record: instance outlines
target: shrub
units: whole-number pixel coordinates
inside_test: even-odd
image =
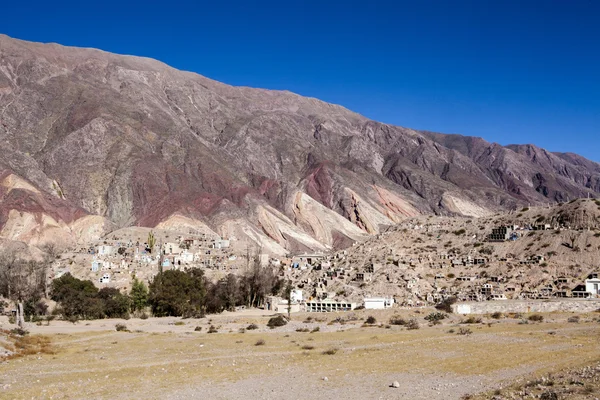
[[[302,348],[304,350],[313,350],[315,347],[311,345],[303,345]]]
[[[279,315],[269,319],[267,326],[272,329],[276,328],[277,327],[285,326],[287,323],[287,321],[283,316]]]
[[[537,314],[533,314],[528,317],[528,320],[534,322],[542,322],[544,319],[545,318],[541,315]]]
[[[338,349],[334,348],[331,348],[323,352],[324,355],[335,355],[337,353]]]
[[[425,320],[426,320],[434,324],[439,324],[441,320],[447,318],[447,314],[440,312],[433,312],[426,316],[425,315]]]
[[[463,321],[462,322],[462,323],[469,324],[481,323],[482,321],[482,319],[480,318],[470,317]]]
[[[213,325],[211,325],[208,330],[207,333],[218,333],[218,332],[217,328]]]
[[[472,330],[469,328],[467,328],[461,327],[457,333],[459,335],[468,335],[472,334]]]
[[[305,333],[309,332],[309,329],[307,328],[300,328],[296,329],[296,332],[300,332]]]
[[[444,311],[448,313],[452,313],[452,305],[457,301],[456,297],[450,297],[445,299],[436,305],[435,308],[439,310]]]
[[[140,316],[140,319],[145,320],[149,318],[148,314],[144,312],[144,314],[143,312]]]
[[[569,323],[579,323],[580,321],[580,317],[578,316],[571,316],[573,317],[569,317],[568,320]]]
[[[123,331],[127,332],[128,330],[126,325],[122,324],[117,324],[115,325],[116,331]]]
[[[246,328],[246,330],[254,330],[258,329],[258,326],[255,324],[253,323],[249,325]]]
[[[181,326],[185,325],[185,322],[181,321],[177,321],[173,324],[176,326]]]
[[[453,232],[456,236],[462,235],[466,233],[466,230],[464,229],[460,229]]]
[[[405,320],[399,316],[394,316],[390,318],[389,324],[394,325],[404,325],[406,324],[406,320]]]
[[[491,314],[491,318],[496,319],[501,319],[503,317],[503,313],[499,312],[493,312],[495,313]]]
[[[416,330],[420,328],[420,326],[417,320],[413,318],[408,321],[405,326],[406,326],[407,330]]]
[[[318,327],[313,328],[310,332],[311,333],[319,332],[320,331],[320,327],[316,326]]]
[[[194,331],[198,332],[202,331],[202,327],[200,326],[196,326],[194,330]]]
[[[376,324],[376,320],[375,317],[371,316],[370,316],[366,319],[365,323],[371,325],[372,325]]]
[[[20,336],[25,336],[29,334],[30,333],[26,330],[22,328],[18,327],[11,330],[10,329],[10,333],[13,335]]]
[[[265,340],[263,339],[259,339],[255,344],[255,346],[261,346],[266,344]]]

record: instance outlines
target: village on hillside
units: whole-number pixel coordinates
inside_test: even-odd
[[[236,240],[189,231],[185,234],[174,235],[170,232],[160,234],[150,230],[143,230],[135,235],[109,235],[100,242],[60,256],[53,264],[52,279],[67,273],[90,280],[100,287],[113,287],[127,292],[134,277],[148,282],[161,270],[201,267],[208,277],[217,280],[230,273],[243,273],[255,263],[264,268],[272,268],[285,280],[291,280],[294,286],[290,304],[283,297],[271,296],[264,307],[277,312],[311,312],[352,310],[359,307],[381,309],[396,306],[415,307],[435,304],[449,298],[462,302],[517,300],[582,299],[598,298],[600,293],[600,267],[595,262],[594,251],[600,250],[600,233],[596,233],[598,219],[581,216],[600,208],[595,200],[581,199],[579,208],[569,202],[569,212],[565,211],[565,205],[548,208],[539,207],[486,218],[475,219],[433,216],[412,218],[352,247],[329,253],[300,252],[283,257],[271,256]]]

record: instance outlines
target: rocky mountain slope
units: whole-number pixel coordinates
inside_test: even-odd
[[[113,229],[128,226],[174,226],[184,218],[187,225],[249,240],[274,252],[308,249],[322,250],[349,245],[353,241],[414,215],[434,213],[479,216],[529,203],[553,202],[600,192],[600,165],[575,155],[550,153],[531,145],[505,147],[476,138],[422,132],[372,121],[339,106],[287,92],[228,86],[193,73],[179,71],[152,59],[110,54],[103,51],[21,41],[0,35],[0,211],[0,237],[37,243],[52,240],[74,241],[96,237]]]

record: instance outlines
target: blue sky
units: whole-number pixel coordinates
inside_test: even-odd
[[[192,71],[229,84],[288,90],[343,105],[372,119],[412,128],[477,136],[503,144],[534,143],[550,150],[575,152],[600,162],[600,49],[600,0],[395,1],[283,1],[119,1],[106,0],[102,2],[60,1],[7,2],[3,5],[0,32],[20,39],[99,48],[112,52],[157,58],[177,68]]]

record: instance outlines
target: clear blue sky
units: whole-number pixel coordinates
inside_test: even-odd
[[[192,71],[229,84],[288,90],[343,105],[368,117],[388,123],[426,130],[479,136],[502,144],[534,143],[553,151],[573,151],[600,162],[600,0],[538,0],[356,1],[352,0],[290,1],[124,1],[105,0],[101,2],[69,1],[7,1],[2,3],[0,32],[20,39],[99,48],[113,52],[157,58],[177,68]]]

